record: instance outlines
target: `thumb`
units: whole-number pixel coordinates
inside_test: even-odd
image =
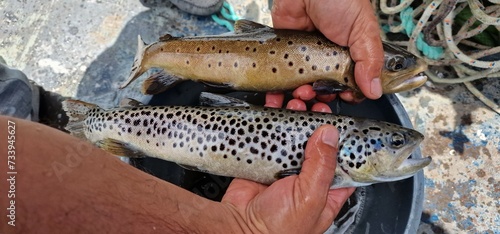
[[[323,125],[315,131],[308,141],[305,151],[305,160],[299,176],[300,181],[308,181],[301,186],[302,193],[318,199],[325,195],[325,198],[334,177],[336,165],[336,158],[338,150],[338,142],[339,134],[337,129],[331,125]]]

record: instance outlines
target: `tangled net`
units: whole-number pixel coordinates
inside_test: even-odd
[[[402,46],[406,46],[409,51],[424,58],[429,65],[433,66],[446,67],[452,70],[457,77],[440,77],[433,68],[425,72],[433,82],[453,84],[464,83],[468,90],[486,105],[500,114],[500,107],[486,97],[470,82],[481,78],[500,78],[500,60],[493,60],[494,58],[498,59],[500,54],[500,0],[490,0],[484,4],[477,0],[426,0],[422,1],[406,0],[373,0],[372,4],[377,13],[378,18],[383,30],[383,39]],[[408,37],[398,40],[394,35],[403,34]]]

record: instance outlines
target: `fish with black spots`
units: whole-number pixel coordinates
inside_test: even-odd
[[[338,161],[332,188],[359,186],[404,179],[412,176],[431,162],[431,158],[410,158],[411,154],[423,139],[423,135],[417,131],[397,125],[374,120],[332,115],[327,113],[305,112],[254,106],[234,98],[202,92],[200,100],[203,106],[147,106],[132,104],[114,109],[104,110],[95,105],[75,100],[64,100],[63,107],[69,117],[69,122],[66,128],[74,135],[88,140],[103,149],[116,155],[132,157],[148,156],[174,162],[187,168],[218,175],[242,178],[266,184],[270,184],[280,178],[299,173],[304,157],[304,150],[308,139],[315,129],[325,124],[331,124],[337,127],[340,135],[339,142]]]
[[[235,23],[235,33],[228,35],[201,36],[177,38],[167,34],[154,43],[146,45],[139,36],[138,48],[130,74],[127,80],[120,88],[125,87],[151,68],[163,68],[163,72],[154,74],[143,82],[142,92],[146,94],[154,94],[162,92],[182,81],[189,80],[202,82],[209,85],[237,90],[255,91],[259,92],[270,91],[283,91],[295,89],[301,85],[312,83],[315,90],[319,93],[335,93],[351,89],[357,97],[363,97],[354,79],[354,63],[350,56],[348,48],[335,44],[318,32],[310,32],[291,30],[275,29],[247,20],[240,20]],[[394,93],[414,89],[424,84],[427,78],[423,73],[427,68],[427,64],[419,58],[400,47],[383,42],[385,63],[382,70],[381,79],[383,93]]]

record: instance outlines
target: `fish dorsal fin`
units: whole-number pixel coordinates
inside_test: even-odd
[[[100,148],[112,154],[119,156],[132,157],[130,158],[146,157],[143,153],[139,151],[134,149],[127,143],[122,142],[114,139],[108,138],[104,139],[96,142],[95,144]]]
[[[119,107],[126,108],[131,108],[143,106],[144,104],[134,99],[130,98],[124,98],[120,101],[119,106]]]
[[[166,34],[162,36],[159,38],[159,41],[167,41],[173,38],[173,36],[169,34]]]
[[[250,106],[252,105],[239,99],[223,95],[220,95],[206,92],[202,92],[200,95],[200,104],[204,106],[216,106],[237,107],[245,107]]]
[[[235,22],[234,26],[234,30],[236,34],[241,33],[251,32],[256,30],[257,29],[271,29],[271,28],[265,25],[261,24],[248,20],[239,20]]]

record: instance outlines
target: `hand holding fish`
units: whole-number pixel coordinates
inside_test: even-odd
[[[338,150],[338,132],[334,126],[325,125],[316,130],[309,140],[305,152],[305,159],[301,173],[297,176],[290,176],[276,182],[269,186],[243,179],[234,179],[222,200],[222,204],[226,204],[230,210],[237,213],[242,219],[239,223],[244,223],[253,233],[316,233],[323,232],[329,227],[347,199],[353,192],[355,188],[345,188],[329,190],[336,165],[335,156]]]
[[[348,46],[350,49],[350,54],[352,58],[356,63],[354,76],[357,84],[365,96],[371,99],[378,99],[382,94],[382,88],[380,78],[382,67],[384,63],[384,53],[380,36],[380,31],[378,23],[369,0],[352,1],[348,0],[338,0],[334,1],[324,0],[298,1],[294,0],[274,0],[273,5],[272,17],[274,27],[278,28],[304,30],[310,31],[314,30],[318,30],[333,42],[342,46]],[[347,101],[357,101],[351,92],[344,92],[340,94],[341,98]],[[268,100],[268,104],[275,103],[274,99],[279,97],[279,95],[270,95]]]

